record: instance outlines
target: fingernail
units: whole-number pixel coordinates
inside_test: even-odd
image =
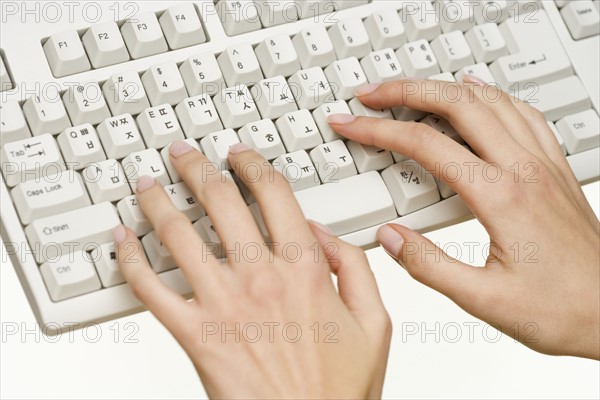
[[[188,143],[183,141],[173,143],[170,147],[169,150],[170,155],[176,158],[188,153],[193,150],[194,150],[192,146]]]
[[[138,193],[142,193],[151,188],[156,183],[155,179],[148,176],[143,176],[138,179],[136,189]]]
[[[120,243],[119,244],[124,242],[126,238],[126,231],[124,225],[120,225],[113,229],[113,235],[116,243]]]
[[[334,232],[326,226],[316,221],[312,220],[308,220],[309,223],[322,232],[326,234],[331,236],[335,236]]]
[[[247,144],[243,143],[239,143],[230,147],[229,152],[230,154],[235,155],[239,154],[243,152],[251,150],[251,149]]]
[[[392,256],[397,259],[398,259],[404,242],[404,238],[394,229],[388,225],[384,225],[378,230],[377,234],[377,238],[387,252]]]
[[[330,124],[347,124],[351,123],[356,120],[356,116],[349,114],[332,114],[334,115],[330,115],[327,119]]]
[[[372,84],[367,84],[362,86],[355,90],[355,95],[358,96],[364,96],[372,93],[378,89],[381,85],[380,83],[370,83]]]
[[[481,86],[486,86],[487,84],[488,83],[484,81],[477,77],[473,75],[464,75],[463,78],[463,82],[466,83],[472,83]]]

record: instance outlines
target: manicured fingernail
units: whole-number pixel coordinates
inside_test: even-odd
[[[356,120],[356,116],[349,114],[332,114],[334,115],[330,115],[327,119],[330,124],[348,124],[353,122]]]
[[[194,150],[192,146],[188,143],[183,141],[173,143],[170,147],[169,150],[170,155],[174,157],[175,158],[177,158]]]
[[[333,231],[326,226],[318,222],[313,220],[309,220],[309,223],[312,225],[320,231],[328,235],[333,236],[335,235]]]
[[[114,238],[116,243],[120,243],[119,244],[124,242],[126,238],[126,231],[124,225],[120,225],[115,228],[114,228],[113,232]]]
[[[394,229],[388,225],[385,225],[378,229],[377,238],[387,252],[392,256],[397,259],[398,259],[401,250],[404,242],[404,238]]]
[[[136,189],[138,193],[142,193],[151,188],[156,183],[155,179],[148,176],[143,176],[138,179],[138,180]]]
[[[371,84],[367,84],[362,86],[355,90],[355,95],[358,96],[364,96],[372,93],[378,89],[381,85],[380,83],[373,83]]]
[[[488,83],[479,78],[473,75],[464,75],[463,78],[463,82],[466,83],[472,83],[481,86],[486,86],[487,84]]]
[[[230,147],[229,152],[230,154],[235,155],[251,150],[251,149],[247,144],[243,143],[238,143]]]

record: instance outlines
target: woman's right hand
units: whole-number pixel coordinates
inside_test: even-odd
[[[600,226],[543,115],[528,105],[491,86],[486,86],[475,78],[470,78],[472,85],[409,79],[361,88],[357,94],[365,105],[377,109],[401,106],[436,114],[446,118],[476,154],[425,124],[343,115],[330,116],[330,125],[341,135],[351,140],[401,153],[416,161],[459,194],[490,235],[490,254],[484,268],[470,266],[451,258],[426,238],[406,227],[392,224],[380,228],[378,238],[386,250],[417,280],[444,294],[468,312],[494,326],[536,351],[556,355],[569,355],[600,359]],[[444,165],[461,165],[460,178],[444,176]],[[501,178],[492,180],[485,178],[497,174]]]

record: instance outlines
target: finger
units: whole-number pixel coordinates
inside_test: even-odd
[[[513,164],[515,160],[525,157],[528,153],[512,139],[500,121],[488,107],[478,99],[468,87],[454,82],[447,82],[428,80],[403,80],[384,83],[369,93],[361,94],[360,89],[358,93],[362,103],[372,108],[379,109],[402,106],[439,115],[447,119],[465,141],[487,162],[497,162],[504,166]]]
[[[302,248],[307,249],[314,243],[314,236],[294,195],[289,184],[282,175],[278,172],[258,153],[252,150],[248,146],[241,144],[231,148],[229,159],[234,171],[255,197],[260,208],[261,213],[272,240],[281,245],[272,247],[275,254],[279,254],[283,245],[294,242],[299,244]]]
[[[174,334],[182,329],[181,321],[189,320],[191,316],[191,307],[183,298],[165,285],[151,268],[145,255],[142,245],[133,232],[122,225],[114,229],[114,234],[117,245],[117,252],[118,266],[134,295]]]
[[[186,277],[196,294],[204,293],[215,285],[216,278],[213,273],[217,270],[218,264],[214,257],[193,227],[189,219],[182,213],[176,209],[163,188],[154,179],[143,175],[138,181],[136,193],[138,201],[143,212],[150,221],[159,239],[165,246]]]
[[[214,164],[209,161],[203,154],[184,142],[176,142],[170,148],[171,160],[183,180],[206,210],[217,233],[223,244],[225,253],[231,265],[240,265],[243,260],[238,249],[248,243],[258,244],[261,248],[264,244],[264,240],[253,217],[234,182],[223,175]]]

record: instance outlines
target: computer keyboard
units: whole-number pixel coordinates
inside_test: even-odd
[[[0,85],[0,136],[2,237],[38,320],[54,332],[65,324],[97,322],[136,312],[143,308],[126,286],[116,264],[112,228],[123,222],[140,237],[151,264],[162,280],[184,296],[191,289],[141,211],[134,195],[137,179],[144,174],[156,178],[206,242],[220,243],[208,216],[170,164],[168,146],[182,139],[201,151],[229,177],[228,147],[241,141],[256,149],[288,179],[307,217],[325,224],[344,239],[365,248],[375,245],[375,232],[382,223],[396,222],[424,232],[473,217],[459,196],[406,156],[342,139],[327,125],[328,115],[342,113],[422,122],[464,145],[458,133],[443,118],[402,107],[380,110],[368,109],[353,94],[362,84],[395,80],[405,76],[452,81],[471,73],[523,99],[543,112],[578,179],[584,184],[600,177],[599,66],[598,1],[310,1],[225,0],[184,2],[85,2],[62,7],[60,15],[50,13],[45,2],[2,3]],[[248,189],[237,181],[243,197],[266,235],[257,205]]]

